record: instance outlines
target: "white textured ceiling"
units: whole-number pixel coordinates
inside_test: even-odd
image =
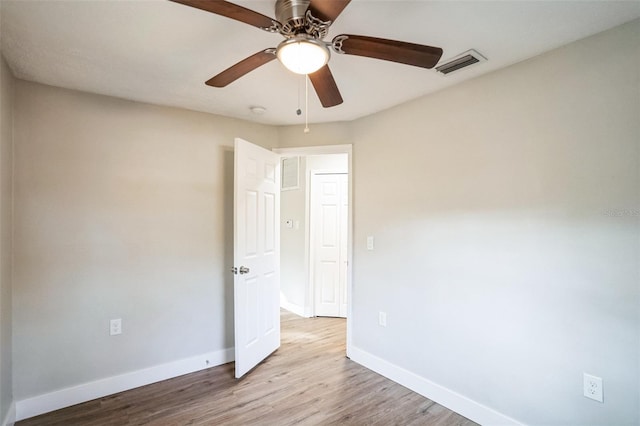
[[[304,108],[304,80],[286,70],[275,60],[222,89],[204,86],[207,79],[249,55],[268,47],[275,47],[282,38],[233,20],[164,0],[52,1],[0,0],[2,52],[17,77],[46,84],[162,105],[174,106],[271,124],[296,124],[304,119],[296,115],[299,95]],[[329,65],[344,98],[343,105],[327,109],[322,108],[310,85],[309,115],[311,123],[350,120],[382,110],[462,81],[523,60],[640,17],[640,1],[387,1],[353,0],[333,26],[327,39],[343,33],[375,36],[443,47],[445,60],[474,47],[488,58],[487,62],[446,77],[429,70],[366,58],[333,54]],[[237,1],[237,3],[273,17],[273,1]],[[267,111],[260,116],[250,113],[250,106],[263,106]],[[598,60],[598,52],[592,52],[594,61]]]

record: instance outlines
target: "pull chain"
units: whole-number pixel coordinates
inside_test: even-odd
[[[308,104],[308,84],[309,80],[308,76],[309,75],[305,76],[305,124],[304,133],[309,133],[310,131],[308,124],[309,111]]]
[[[302,110],[300,108],[300,93],[301,79],[298,79],[297,86],[297,106],[296,115],[298,115],[298,116],[302,114]],[[306,76],[303,76],[303,78],[306,78]]]

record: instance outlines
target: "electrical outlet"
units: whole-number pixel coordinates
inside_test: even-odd
[[[386,312],[379,311],[379,325],[383,327],[386,327],[387,325],[387,316]]]
[[[122,334],[122,320],[120,319],[113,319],[111,320],[110,321],[110,335],[117,335]]]
[[[599,402],[603,402],[603,387],[602,378],[583,373],[583,388],[584,396],[591,399],[595,400]]]

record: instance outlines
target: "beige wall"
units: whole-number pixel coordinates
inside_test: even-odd
[[[15,180],[14,393],[18,400],[98,379],[227,348],[233,347],[232,276],[227,272],[232,263],[233,139],[237,136],[271,148],[278,140],[275,128],[205,114],[138,103],[18,81],[15,104],[16,175]],[[109,337],[109,319],[122,317],[123,335]]]
[[[280,292],[291,310],[300,314],[304,314],[306,286],[308,280],[306,268],[307,262],[305,253],[306,195],[306,159],[303,155],[299,160],[299,188],[290,190],[281,191],[281,221],[280,226],[281,232],[280,247],[281,251]],[[297,227],[287,228],[286,223],[287,219],[299,223]]]
[[[13,102],[14,80],[4,59],[0,54],[0,425],[6,419],[13,399],[12,390],[12,281],[11,262],[12,240],[12,215],[13,135]]]
[[[279,148],[306,146],[341,145],[350,144],[352,140],[352,123],[348,122],[309,124],[310,132],[305,134],[303,131],[304,126],[283,126],[278,128]]]
[[[352,122],[344,143],[354,143],[354,185],[353,346],[522,422],[533,425],[631,425],[640,423],[640,215],[640,20],[393,109]],[[583,371],[604,378],[605,404],[582,397]],[[303,145],[294,128],[280,131],[282,145]],[[315,141],[330,140],[336,133],[334,127],[315,126]],[[378,311],[387,311],[387,328],[377,326]],[[376,251],[366,251],[366,235],[375,235]]]

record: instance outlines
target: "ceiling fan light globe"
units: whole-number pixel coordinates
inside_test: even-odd
[[[277,56],[281,63],[289,70],[297,74],[310,74],[320,69],[328,62],[330,55],[329,50],[323,42],[309,38],[293,38],[283,41],[277,48]]]

